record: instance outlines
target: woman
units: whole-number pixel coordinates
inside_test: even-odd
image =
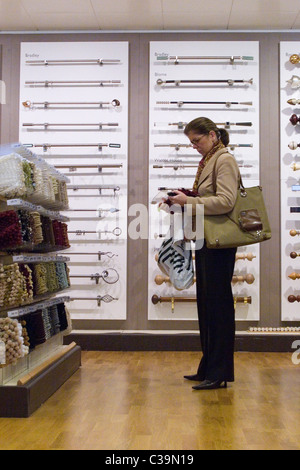
[[[198,314],[201,343],[203,355],[196,374],[184,376],[188,380],[197,381],[201,383],[194,386],[194,390],[206,390],[227,387],[227,382],[234,382],[234,360],[235,318],[234,305],[231,284],[235,262],[236,248],[224,249],[209,249],[205,245],[200,249],[195,250],[197,301]],[[239,183],[239,168],[233,156],[225,149],[229,142],[229,136],[226,130],[217,128],[216,124],[208,118],[200,117],[187,124],[184,132],[189,139],[193,147],[203,157],[200,161],[193,189],[200,197],[189,197],[180,191],[176,191],[176,196],[170,197],[170,203],[182,205],[191,204],[195,214],[195,204],[204,204],[204,215],[215,215],[229,213],[235,205]],[[213,177],[213,169],[216,161],[215,171],[217,190],[214,194]]]

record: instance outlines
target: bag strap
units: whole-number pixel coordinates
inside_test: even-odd
[[[213,169],[212,176],[213,185],[214,193],[216,193],[217,189],[217,183],[216,166],[217,162],[220,156],[224,154],[224,153],[228,153],[227,149],[224,149],[218,156],[215,161]],[[240,172],[239,173],[239,184],[238,189],[242,189],[245,190]]]
[[[213,171],[213,184],[214,192],[216,193],[217,188],[216,179],[216,166],[218,159],[221,155],[225,153],[226,152],[222,152],[217,158],[214,164]],[[242,178],[240,172],[239,173],[239,188],[237,189],[242,189],[245,191],[246,191],[242,181]],[[240,225],[232,218],[231,218],[229,214],[223,214],[230,220],[239,228],[241,229]],[[251,236],[254,240],[256,237],[253,233],[249,232],[247,232],[249,236]]]

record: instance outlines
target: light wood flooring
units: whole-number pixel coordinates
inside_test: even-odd
[[[247,450],[272,449],[281,450],[300,450],[300,365],[292,364],[292,355],[288,353],[235,353],[236,382],[225,389],[210,391],[192,391],[192,383],[184,380],[182,375],[196,371],[200,355],[195,352],[82,352],[82,367],[38,410],[28,419],[0,419],[0,449],[20,449],[136,450]]]

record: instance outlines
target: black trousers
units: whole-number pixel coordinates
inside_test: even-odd
[[[197,289],[197,304],[201,344],[203,355],[199,365],[198,372],[201,380],[209,380],[214,381],[218,380],[234,382],[234,353],[235,331],[235,317],[234,304],[231,284],[233,275],[235,262],[236,248],[224,249],[208,249],[205,244],[201,250],[195,250]]]

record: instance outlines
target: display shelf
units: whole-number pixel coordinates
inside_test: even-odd
[[[64,304],[70,297],[57,297],[58,293],[66,292],[70,287],[70,280],[66,264],[69,258],[65,256],[60,256],[54,252],[69,249],[66,221],[70,220],[57,211],[68,208],[67,193],[60,187],[60,182],[65,185],[69,180],[56,169],[19,144],[0,147],[0,158],[3,165],[2,170],[7,170],[8,174],[3,173],[1,182],[3,191],[8,197],[0,197],[1,229],[1,237],[2,251],[0,255],[1,277],[0,335],[2,347],[0,375],[0,417],[27,417],[43,403],[80,365],[80,349],[75,343],[68,347],[63,346],[64,338],[72,329],[70,316]],[[50,191],[43,191],[41,181],[45,182],[49,178]],[[12,194],[21,194],[26,198],[8,198]],[[18,172],[14,181],[14,161]],[[30,192],[29,185],[28,168],[31,168],[30,179]],[[27,166],[25,172],[24,160]]]
[[[29,242],[28,238],[29,234],[34,232],[32,227],[26,236],[20,234],[23,232],[22,227],[21,217],[19,214],[19,237],[21,237],[23,243],[13,245],[11,243],[9,247],[8,243],[5,250],[3,249],[6,245],[2,245],[2,250],[0,256],[13,253],[21,255],[22,252],[27,253],[35,253],[37,257],[39,253],[46,253],[66,250],[71,246],[68,244],[63,245],[59,244],[54,244],[62,240],[61,237],[65,229],[63,228],[69,220],[69,218],[59,213],[59,212],[46,209],[44,207],[35,205],[27,201],[20,199],[6,199],[2,197],[0,199],[0,215],[6,212],[15,211],[18,215],[20,211],[29,215],[37,213],[41,216],[40,225],[34,230],[42,232],[38,235],[42,237],[42,241],[34,243],[31,237]],[[51,221],[53,225],[51,229],[53,236],[51,241],[49,241],[50,233],[46,234],[48,240],[45,239],[45,231],[48,232],[49,228],[45,229],[42,222],[42,216],[46,220]],[[54,224],[58,225],[59,227],[60,238],[56,238],[54,231]],[[64,242],[68,243],[67,235],[63,239]]]
[[[18,308],[23,309],[27,307],[33,311],[33,309],[35,309],[37,305],[41,308],[44,308],[46,305],[46,301],[50,301],[58,294],[68,291],[68,289],[64,289],[62,292],[62,290],[54,292],[51,294],[48,293],[43,295],[40,295],[36,297],[31,301],[25,302],[21,305],[17,304],[4,307],[0,307],[0,318],[2,317],[8,316],[12,318],[14,318],[17,311],[18,313]],[[27,312],[30,313],[30,311]]]
[[[5,386],[0,386],[0,417],[15,418],[26,418],[30,416],[54,393],[81,367],[81,348],[74,343],[71,343],[70,347],[62,346],[54,351],[46,358],[38,364],[15,375],[11,382],[8,381]],[[24,379],[26,383],[22,385]]]

